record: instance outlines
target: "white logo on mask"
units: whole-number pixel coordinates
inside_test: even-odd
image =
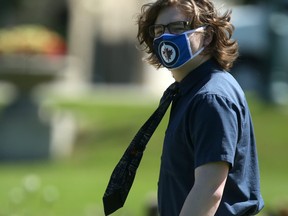
[[[179,51],[176,45],[170,42],[164,41],[166,42],[162,42],[159,47],[160,47],[160,52],[163,59],[167,64],[172,65],[178,60],[177,57],[179,57]]]

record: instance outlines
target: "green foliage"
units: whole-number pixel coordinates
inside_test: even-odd
[[[82,99],[78,101],[70,101],[52,106],[52,110],[68,110],[76,116],[79,129],[73,155],[68,158],[60,160],[5,163],[0,163],[0,216],[37,216],[41,215],[62,216],[103,216],[102,197],[113,169],[131,140],[138,129],[156,107],[157,103],[142,104],[106,103]],[[288,146],[288,136],[287,129],[288,115],[287,110],[258,101],[251,97],[249,102],[256,132],[261,171],[262,191],[266,204],[266,209],[272,209],[288,202],[288,176],[287,172],[288,160],[287,154]],[[160,160],[163,135],[168,121],[168,114],[156,131],[148,145],[133,186],[124,207],[113,215],[138,216],[144,216],[147,203],[151,201],[151,196],[155,197]]]

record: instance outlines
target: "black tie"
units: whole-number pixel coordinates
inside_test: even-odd
[[[159,106],[144,124],[137,133],[126,150],[122,157],[114,169],[104,195],[103,200],[105,216],[114,212],[123,206],[125,202],[135,177],[137,169],[140,163],[143,153],[148,142],[154,132],[161,121],[173,99],[178,91],[178,84],[179,83],[175,82],[168,87],[161,98]]]

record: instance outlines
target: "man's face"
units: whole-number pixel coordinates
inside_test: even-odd
[[[175,7],[170,7],[163,9],[159,14],[155,22],[155,24],[160,24],[165,25],[181,21],[189,21],[188,17],[185,16],[185,15],[179,8]],[[203,33],[201,32],[193,32],[189,37],[191,47],[193,54],[203,47]],[[170,33],[171,35],[171,32],[169,32],[168,28],[165,28],[165,31],[162,33]]]

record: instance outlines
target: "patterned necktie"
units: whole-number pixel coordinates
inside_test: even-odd
[[[142,158],[145,148],[152,135],[161,121],[173,99],[178,91],[178,83],[175,82],[168,87],[161,98],[159,106],[139,130],[133,139],[120,160],[114,169],[104,195],[103,200],[105,216],[114,212],[123,206],[125,202],[129,192],[134,180],[136,173],[138,167]]]

